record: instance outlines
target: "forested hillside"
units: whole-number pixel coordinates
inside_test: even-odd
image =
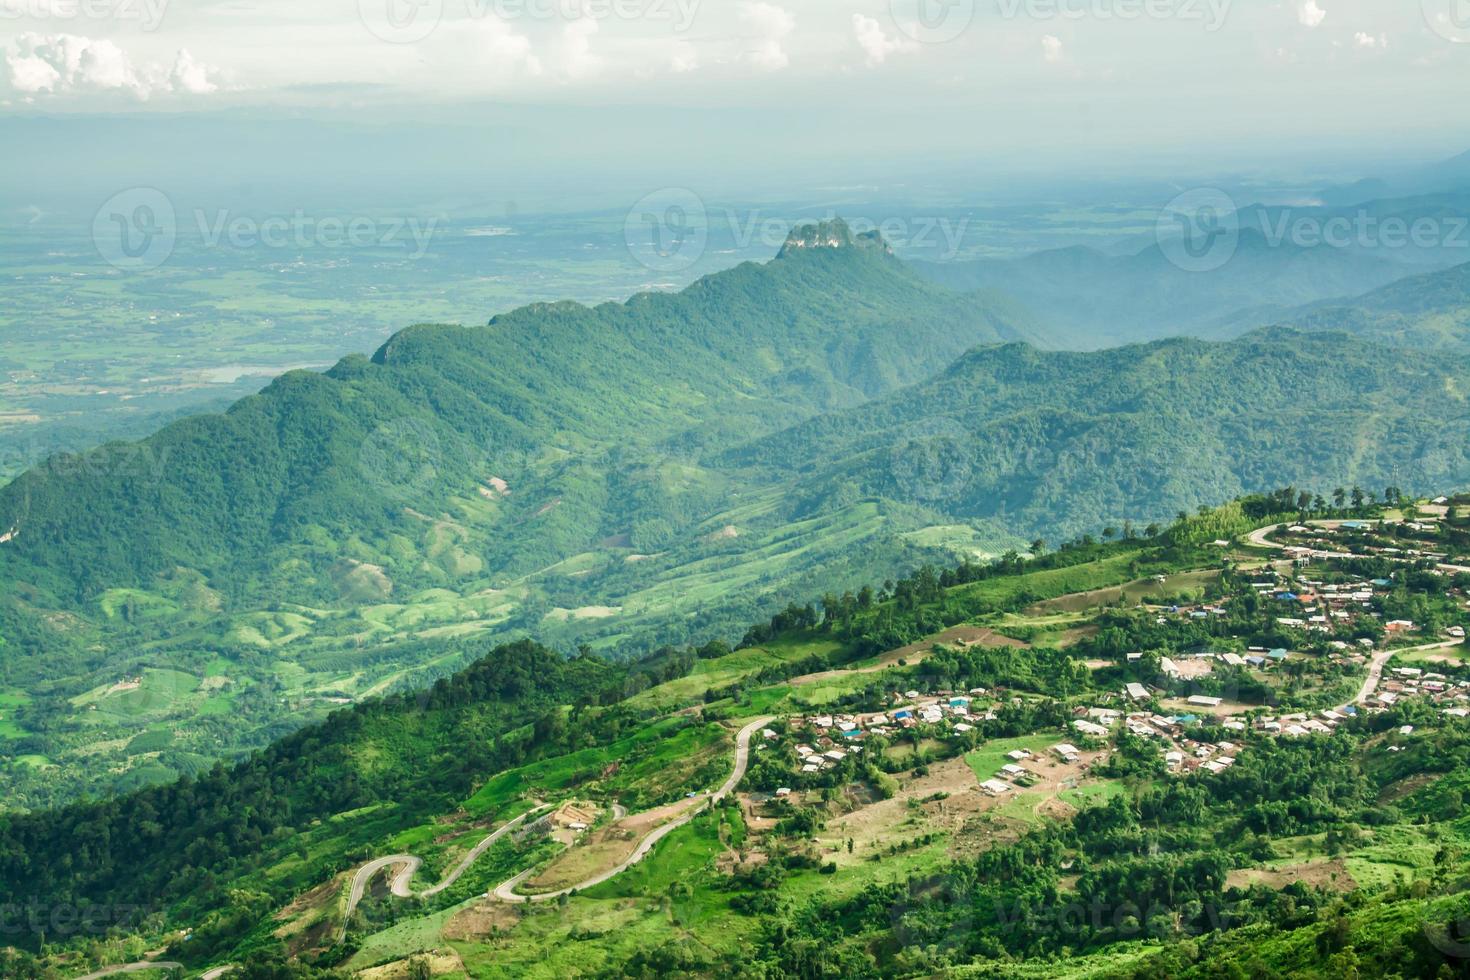
[[[1214,488],[1233,493],[1257,491],[1279,478],[1307,485],[1460,485],[1470,474],[1470,448],[1458,434],[1470,417],[1470,369],[1460,360],[1372,346],[1346,336],[1271,329],[1226,344],[1181,339],[1091,353],[1043,352],[1020,343],[971,351],[938,377],[855,410],[834,412],[738,450],[735,462],[797,471],[812,502],[921,492],[956,516],[1001,520],[1024,533],[1071,533],[1128,518],[1146,522],[1191,509]]]
[[[523,638],[621,656],[738,631],[797,596],[850,587],[926,561],[997,555],[1028,543],[1159,521],[1218,497],[1295,480],[1320,492],[1332,486],[1456,487],[1470,479],[1470,452],[1464,442],[1466,367],[1341,334],[1273,332],[1221,344],[1179,340],[1093,353],[1044,353],[1036,344],[1050,335],[1012,301],[990,294],[955,294],[919,278],[875,237],[854,237],[840,224],[796,235],[776,260],[711,276],[682,291],[589,308],[570,303],[530,306],[477,327],[417,326],[323,374],[295,371],[222,414],[183,419],[146,440],[50,461],[0,491],[0,780],[9,807],[28,808],[207,771],[213,760],[260,746],[336,705],[422,685],[468,663],[474,644]]]
[[[1327,301],[1313,306],[1288,319],[1289,325],[1298,329],[1340,331],[1384,343],[1424,349],[1445,348],[1463,348],[1470,345],[1470,261],[1447,270],[1410,277],[1350,300]]]

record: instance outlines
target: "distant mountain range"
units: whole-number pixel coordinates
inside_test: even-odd
[[[1159,243],[1128,255],[1112,255],[1086,246],[1047,251],[1020,258],[952,263],[915,263],[916,270],[933,281],[959,291],[974,289],[1000,290],[1019,299],[1050,327],[1043,342],[1058,349],[1092,349],[1183,335],[1221,339],[1293,318],[1305,306],[1362,294],[1409,276],[1470,261],[1470,191],[1462,190],[1411,198],[1374,200],[1354,207],[1252,205],[1237,212],[1220,266],[1200,272],[1177,264]],[[1409,233],[1416,225],[1429,230],[1418,239]]]
[[[916,274],[878,240],[835,223],[793,237],[778,259],[706,277],[680,293],[640,295],[621,305],[537,304],[494,319],[485,328],[411,326],[369,357],[350,357],[326,373],[293,372],[222,414],[181,420],[148,439],[55,459],[0,489],[0,586],[0,678],[21,705],[0,752],[41,762],[2,770],[8,797],[28,806],[89,790],[167,779],[268,739],[337,703],[416,685],[467,662],[488,643],[531,634],[550,644],[632,650],[726,634],[793,599],[876,580],[931,558],[995,554],[1038,536],[1051,541],[1292,482],[1439,489],[1470,483],[1470,366],[1463,360],[1384,345],[1463,315],[1463,267],[1373,295],[1351,316],[1324,307],[1296,330],[1269,330],[1224,343],[1176,339],[1092,353],[1042,351],[1076,332],[1084,282],[1190,283],[1191,294],[1161,290],[1128,332],[1162,330],[1161,310],[1198,304],[1201,289],[1276,305],[1334,292],[1370,273],[1370,255],[1281,254],[1244,241],[1235,287],[1176,277],[1149,254],[1115,262],[1090,254],[1040,256],[1008,284],[1033,301],[1049,278],[1072,285],[1049,304],[1078,318],[1061,330],[993,289],[955,293]],[[1097,299],[1097,315],[1129,298],[1118,284]],[[129,752],[140,730],[163,733]]]

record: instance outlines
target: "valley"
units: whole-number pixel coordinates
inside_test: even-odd
[[[1198,513],[1157,536],[1069,546],[1030,562],[921,571],[860,603],[851,595],[792,609],[749,631],[740,645],[688,650],[677,663],[647,662],[650,683],[633,683],[583,658],[535,690],[570,683],[586,693],[560,707],[508,712],[455,694],[465,677],[422,697],[340,712],[302,744],[320,744],[313,767],[340,756],[364,791],[338,812],[299,813],[297,831],[233,866],[231,898],[179,882],[138,940],[190,976],[290,959],[297,971],[332,969],[358,975],[558,976],[570,973],[750,970],[755,962],[796,969],[809,934],[847,970],[876,954],[886,974],[915,975],[977,955],[1046,961],[1051,976],[1123,976],[1164,966],[1190,976],[1206,962],[1289,957],[1295,935],[1321,936],[1330,919],[1285,912],[1277,893],[1381,932],[1371,963],[1433,963],[1437,923],[1470,900],[1441,870],[1465,860],[1456,800],[1470,743],[1470,661],[1461,655],[1470,618],[1470,573],[1435,567],[1470,550],[1465,499],[1365,504],[1349,512],[1295,512],[1295,490]],[[519,714],[525,727],[490,736],[488,760],[455,789],[462,733]],[[1167,843],[1166,859],[1122,845],[1128,830]],[[1331,772],[1336,790],[1305,809],[1292,801]],[[1076,955],[1064,972],[1046,955],[1061,942]],[[1212,951],[1192,967],[1180,935]],[[91,957],[121,954],[111,940],[91,941]],[[1108,926],[1068,910],[1095,906]],[[973,898],[954,890],[979,871]],[[1151,876],[1175,875],[1172,897]],[[508,675],[503,657],[484,679]]]
[[[294,371],[221,415],[189,417],[141,441],[53,459],[0,489],[1,639],[8,640],[0,721],[0,779],[6,807],[30,809],[199,774],[348,703],[420,687],[465,666],[487,647],[521,638],[624,657],[738,631],[800,596],[855,587],[928,562],[981,561],[1107,528],[1146,527],[1223,495],[1263,490],[1268,484],[1454,486],[1470,469],[1460,430],[1470,385],[1461,360],[1315,330],[1263,330],[1228,343],[1176,340],[1083,354],[1039,349],[1044,331],[1026,311],[996,293],[955,294],[919,278],[877,235],[856,235],[839,221],[828,226],[837,247],[792,246],[768,264],[743,263],[673,294],[641,294],[621,305],[534,304],[478,328],[417,326],[393,336],[372,358],[350,357],[322,374]],[[1456,308],[1459,269],[1416,315]],[[1406,300],[1380,297],[1375,309],[1407,307]],[[595,360],[609,367],[579,383]]]

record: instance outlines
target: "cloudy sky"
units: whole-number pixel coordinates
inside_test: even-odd
[[[550,119],[574,145],[616,144],[645,163],[698,149],[711,140],[742,144],[751,159],[810,158],[865,145],[877,157],[961,163],[979,157],[1021,168],[1042,157],[1132,167],[1149,160],[1171,165],[1197,157],[1326,160],[1338,154],[1441,157],[1470,147],[1470,0],[859,0],[850,4],[825,0],[0,0],[0,122],[39,118],[235,117],[313,119],[328,125],[403,122],[533,127]]]

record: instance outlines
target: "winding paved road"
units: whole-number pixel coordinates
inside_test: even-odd
[[[456,882],[483,853],[505,834],[532,816],[544,812],[549,806],[542,804],[507,822],[476,844],[454,868],[439,883],[417,892],[412,889],[410,883],[414,875],[422,865],[422,860],[414,855],[396,854],[379,858],[364,865],[354,874],[339,939],[345,938],[348,921],[360,902],[371,879],[385,868],[396,866],[401,867],[390,883],[390,892],[398,898],[430,897],[443,891]]]
[[[1457,639],[1407,648],[1395,648],[1376,651],[1371,658],[1368,675],[1353,703],[1360,705],[1365,703],[1375,693],[1388,660],[1397,655],[1418,652],[1446,649],[1461,646],[1464,641]]]
[[[703,808],[696,806],[684,815],[652,830],[641,840],[631,855],[618,865],[574,885],[552,892],[523,895],[516,892],[516,887],[537,869],[531,867],[495,888],[489,895],[503,902],[518,904],[551,901],[573,892],[587,889],[613,878],[644,858],[660,840],[677,829],[689,823]],[[738,785],[748,769],[751,736],[773,719],[768,716],[754,720],[741,729],[736,737],[736,749],[733,771],[723,784],[706,799],[711,804],[718,803]]]
[[[1275,550],[1284,550],[1288,546],[1269,540],[1269,536],[1287,525],[1277,524],[1254,530],[1247,535],[1247,542],[1252,545]],[[1344,558],[1377,557],[1400,563],[1413,563],[1414,559],[1398,558],[1383,554],[1357,555],[1350,552],[1309,549],[1311,557],[1328,558]],[[1365,519],[1361,521],[1341,520],[1311,520],[1304,522],[1304,526],[1336,529],[1347,523],[1372,523],[1372,519]],[[1439,562],[1435,565],[1442,570],[1456,573],[1461,572],[1470,572],[1470,567]]]

